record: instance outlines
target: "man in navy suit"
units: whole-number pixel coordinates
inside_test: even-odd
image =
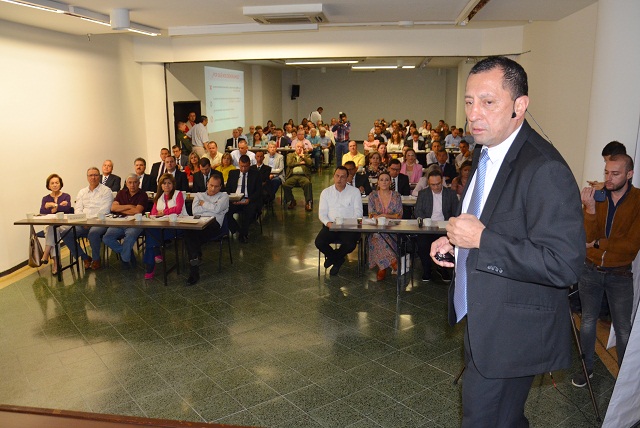
[[[514,61],[504,57],[490,57],[477,63],[469,73],[465,91],[465,110],[475,142],[485,147],[475,151],[472,172],[456,216],[449,220],[446,237],[441,237],[432,244],[430,254],[434,262],[444,267],[456,267],[449,291],[449,320],[451,324],[466,320],[464,340],[465,362],[462,397],[463,411],[462,427],[528,427],[524,406],[535,375],[566,368],[571,365],[571,325],[568,298],[568,288],[576,282],[583,268],[586,250],[580,194],[575,178],[559,152],[531,128],[524,118],[529,102],[526,71]],[[455,263],[440,260],[437,254],[455,254]]]
[[[262,206],[262,182],[259,171],[251,168],[251,160],[246,154],[239,157],[239,168],[235,170],[230,171],[226,185],[226,191],[228,194],[241,193],[245,194],[242,200],[231,203],[229,207],[230,213],[229,222],[229,226],[231,233],[239,232],[239,238],[241,243],[248,243],[248,231],[249,227],[256,219],[257,214]],[[239,213],[241,218],[239,226],[233,216],[234,213]]]
[[[118,192],[121,188],[121,178],[113,173],[112,175],[113,168],[113,164],[111,160],[105,160],[102,166],[102,174],[100,178],[102,184],[110,188],[114,192]]]
[[[437,162],[437,168],[439,168],[447,184],[451,184],[451,182],[457,175],[456,167],[448,162],[449,158],[448,152],[444,148],[440,148],[436,154]]]
[[[155,193],[157,190],[157,181],[153,179],[150,175],[145,173],[146,167],[146,160],[140,157],[135,159],[134,164],[134,170],[135,174],[139,177],[140,183],[140,190],[146,192],[150,191]]]
[[[174,176],[176,183],[176,190],[185,191],[189,191],[189,186],[188,179],[185,173],[179,170],[177,167],[175,158],[172,156],[167,156],[165,159],[165,174],[171,174]],[[161,176],[157,178],[160,179]]]
[[[174,145],[172,148],[172,152],[174,157],[176,161],[177,168],[181,171],[184,171],[184,169],[188,164],[188,156],[184,154],[183,154],[181,149],[178,145]]]

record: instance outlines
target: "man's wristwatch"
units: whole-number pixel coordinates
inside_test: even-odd
[[[598,249],[600,248],[599,243],[599,239],[595,241],[593,245],[594,248]]]

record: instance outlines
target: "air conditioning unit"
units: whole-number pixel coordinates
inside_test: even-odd
[[[304,24],[311,23],[316,24],[325,23],[328,21],[323,9],[323,4],[305,4],[297,5],[258,6],[247,6],[243,7],[243,14],[248,17],[261,24]]]

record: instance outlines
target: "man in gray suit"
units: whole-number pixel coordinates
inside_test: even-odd
[[[284,180],[284,158],[282,154],[277,153],[276,148],[276,142],[269,142],[267,150],[267,154],[265,155],[264,164],[270,166],[271,170],[269,184],[269,190],[271,193],[271,200],[274,200],[278,189]]]
[[[504,57],[490,57],[477,63],[469,73],[465,91],[465,110],[475,142],[483,147],[474,153],[473,168],[456,217],[450,218],[446,236],[433,242],[430,254],[436,263],[444,267],[454,267],[454,263],[443,261],[441,255],[455,254],[455,275],[449,291],[449,321],[452,325],[466,319],[464,342],[465,362],[462,397],[463,411],[462,427],[528,427],[524,406],[535,375],[566,368],[571,365],[571,325],[567,289],[577,281],[583,267],[586,249],[580,193],[574,177],[560,153],[529,126],[524,117],[529,103],[527,76],[523,68],[514,61]]]
[[[449,188],[443,188],[444,180],[442,173],[439,169],[435,169],[428,173],[427,180],[428,186],[419,192],[414,210],[414,216],[425,219],[428,218],[434,221],[440,221],[447,220],[457,212],[458,200],[456,193]],[[419,256],[423,267],[422,281],[429,281],[431,277],[432,262],[429,253],[431,245],[438,236],[427,234],[419,234],[416,238]],[[451,279],[445,268],[440,268],[441,276],[446,280]]]

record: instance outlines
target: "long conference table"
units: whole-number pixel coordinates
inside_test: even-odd
[[[174,230],[176,238],[178,230],[203,230],[216,217],[203,217],[196,219],[190,216],[181,216],[173,223],[167,216],[160,218],[143,216],[142,221],[137,221],[131,216],[120,218],[112,218],[108,217],[103,220],[96,218],[77,219],[72,215],[65,215],[65,219],[59,219],[53,214],[35,216],[31,219],[24,219],[16,221],[13,225],[40,226],[53,226],[54,239],[57,258],[57,280],[62,282],[62,271],[68,269],[72,269],[76,265],[78,276],[80,272],[80,264],[78,259],[71,263],[71,257],[68,265],[62,266],[60,254],[60,244],[62,240],[59,229],[61,227],[72,227],[66,233],[73,233],[76,247],[76,255],[78,250],[75,228],[70,226],[94,227],[107,227],[128,228],[133,227],[143,229],[160,229],[164,238],[164,230]],[[166,262],[162,263],[164,284],[166,287],[168,274],[176,269],[179,274],[179,253],[176,240],[174,239],[176,250],[175,264],[168,268]],[[161,238],[160,247],[164,259],[166,249],[165,240]]]
[[[428,226],[424,224],[420,227],[417,220],[413,219],[406,220],[400,219],[388,219],[388,223],[382,226],[377,224],[375,219],[363,218],[362,224],[358,224],[358,219],[352,218],[345,218],[340,226],[332,223],[330,230],[336,232],[350,232],[363,234],[367,235],[375,233],[379,233],[385,241],[393,249],[393,243],[389,239],[395,239],[395,252],[398,269],[396,284],[397,288],[397,294],[401,295],[402,285],[401,275],[411,271],[411,278],[413,273],[413,261],[411,256],[411,263],[406,263],[404,267],[402,263],[403,256],[401,246],[402,237],[409,237],[413,235],[431,234],[434,235],[446,235],[446,226],[448,222],[444,221],[437,221]]]

